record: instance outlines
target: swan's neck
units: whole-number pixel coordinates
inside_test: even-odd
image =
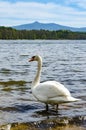
[[[32,83],[32,87],[33,87],[37,86],[40,82],[40,78],[42,67],[42,60],[40,58],[38,61],[38,66],[37,70],[36,75],[33,82]]]

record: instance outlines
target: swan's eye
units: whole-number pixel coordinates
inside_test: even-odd
[[[35,56],[33,56],[32,59],[35,59]]]
[[[36,57],[37,56],[33,56],[32,59],[34,61]]]

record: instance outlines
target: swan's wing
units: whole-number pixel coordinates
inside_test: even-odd
[[[40,96],[41,97],[52,98],[62,96],[70,96],[70,93],[67,88],[66,88],[61,84],[59,82],[51,81],[46,81],[48,82],[41,83],[37,86],[35,90],[35,94]]]

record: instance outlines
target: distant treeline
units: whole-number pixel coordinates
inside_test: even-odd
[[[0,27],[0,39],[58,39],[56,40],[61,39],[72,39],[70,40],[77,39],[75,40],[84,39],[82,40],[86,39],[86,32],[74,32],[66,30],[51,31],[45,30],[17,30],[10,27]]]

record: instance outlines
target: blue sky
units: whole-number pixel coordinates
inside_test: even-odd
[[[86,27],[86,0],[0,0],[0,26],[11,26],[23,24],[31,23],[35,21],[38,21],[44,23],[56,23],[62,25],[74,27]]]

